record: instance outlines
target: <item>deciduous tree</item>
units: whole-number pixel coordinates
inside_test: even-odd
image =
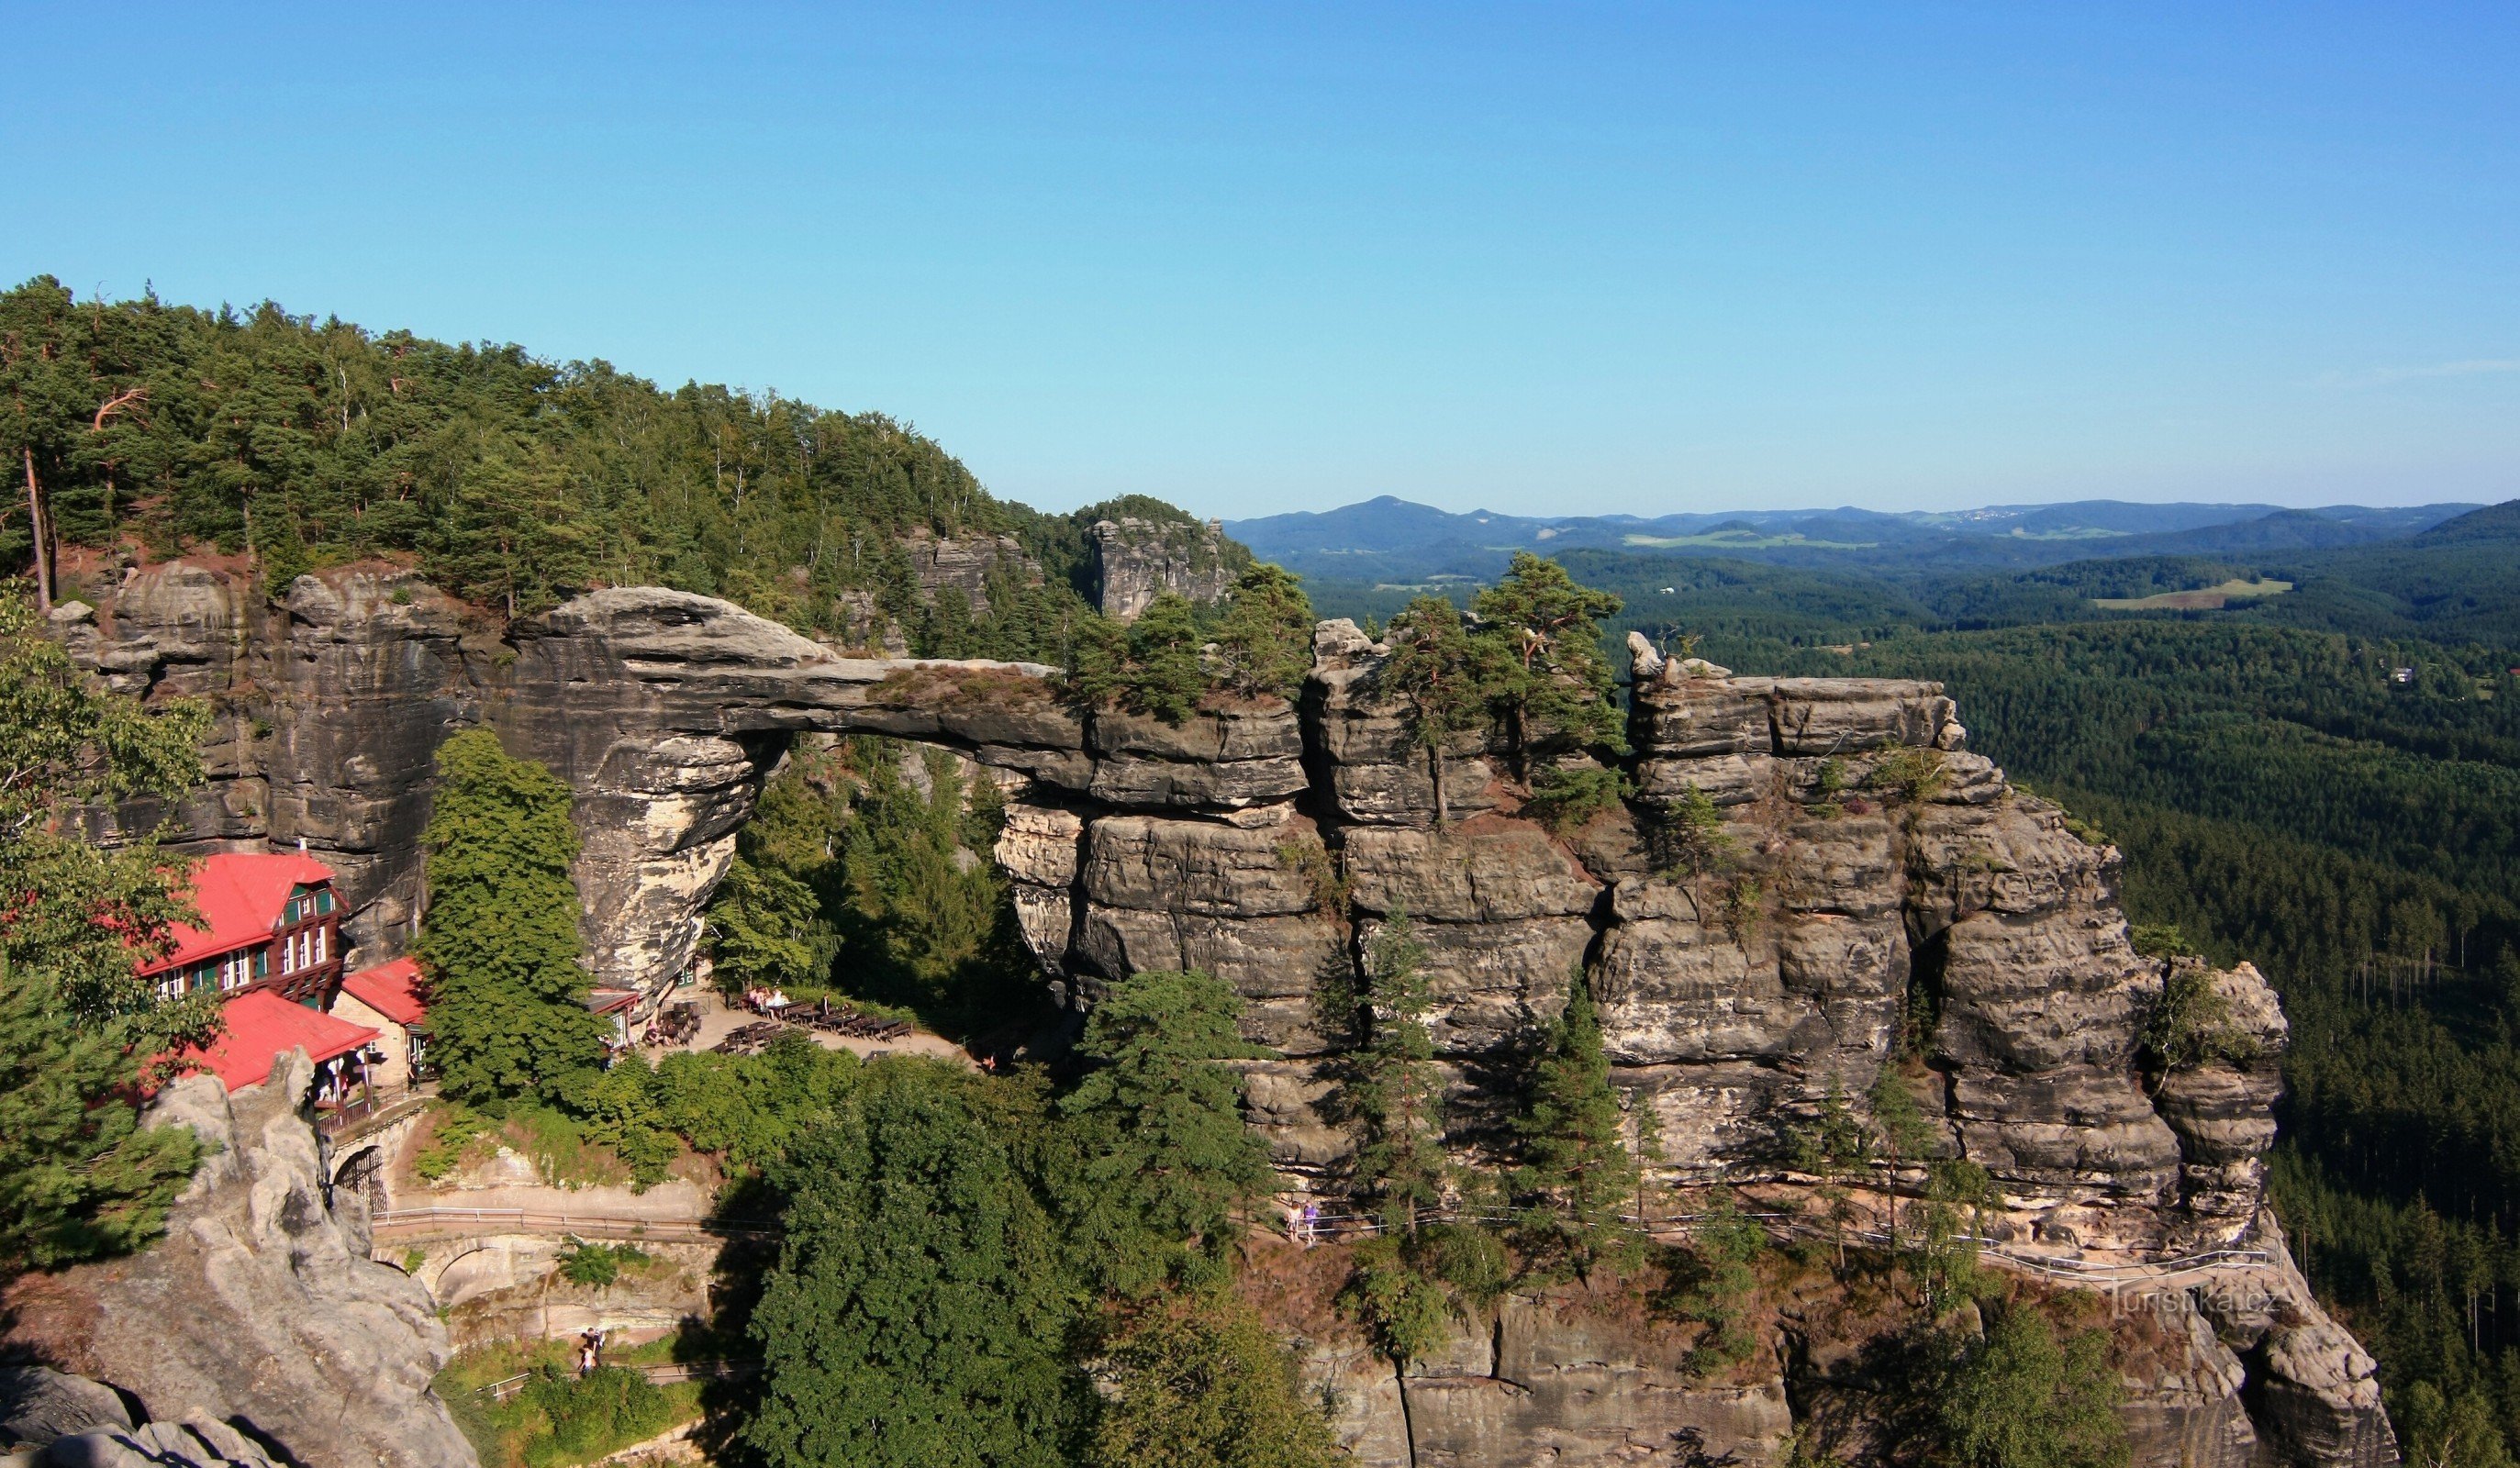
[[[510,757],[488,730],[470,730],[449,737],[437,754],[439,784],[424,841],[429,896],[419,950],[428,981],[433,1054],[447,1094],[461,1099],[495,1102],[526,1095],[556,1098],[602,1060],[601,1023],[584,1005],[592,981],[581,960],[577,896],[568,871],[579,847],[567,786],[539,764]]]

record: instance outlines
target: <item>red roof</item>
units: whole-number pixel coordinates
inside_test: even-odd
[[[403,957],[348,975],[342,982],[342,990],[382,1015],[399,1025],[418,1026],[426,1022],[426,1003],[420,993],[421,973],[415,958]]]
[[[585,1001],[588,1008],[598,1016],[608,1015],[626,1009],[636,1003],[641,997],[641,991],[599,988],[591,991]]]
[[[230,1092],[267,1081],[277,1057],[302,1045],[317,1063],[356,1050],[377,1038],[379,1032],[293,1003],[265,989],[243,993],[221,1004],[225,1030],[206,1049],[188,1047],[179,1058],[193,1067],[217,1075]]]
[[[172,954],[142,968],[144,976],[182,966],[268,940],[295,888],[332,882],[333,870],[304,854],[223,853],[205,857],[195,872],[192,895],[206,926],[200,928],[178,923],[171,930],[176,946]]]

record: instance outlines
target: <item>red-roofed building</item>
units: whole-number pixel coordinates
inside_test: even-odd
[[[267,987],[241,993],[221,1003],[225,1031],[206,1047],[189,1047],[177,1057],[195,1069],[216,1074],[231,1093],[266,1082],[278,1058],[293,1048],[304,1047],[318,1068],[318,1089],[344,1089],[342,1062],[377,1039],[379,1032],[292,1002]]]
[[[289,854],[221,853],[205,858],[196,869],[192,895],[203,925],[176,924],[174,952],[139,970],[167,998],[212,988],[223,995],[269,990],[285,1000],[321,1009],[330,1000],[341,977],[338,906],[332,869],[300,852]]]
[[[331,1010],[335,1016],[379,1030],[377,1049],[382,1059],[371,1069],[374,1079],[383,1085],[408,1085],[417,1083],[427,1042],[427,1005],[422,994],[422,976],[416,959],[403,957],[345,976]]]

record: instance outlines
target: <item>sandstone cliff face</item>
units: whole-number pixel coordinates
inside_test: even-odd
[[[473,1464],[475,1455],[428,1385],[448,1356],[447,1338],[428,1292],[396,1268],[370,1261],[361,1205],[330,1193],[318,1135],[293,1103],[311,1085],[312,1067],[298,1050],[277,1065],[272,1083],[231,1099],[213,1077],[175,1082],[153,1105],[149,1123],[189,1125],[217,1147],[170,1215],[166,1239],[139,1257],[23,1279],[12,1295],[11,1345],[133,1397],[154,1424],[193,1423],[192,1433],[219,1447],[223,1423],[306,1463],[429,1468]]]
[[[421,899],[419,838],[427,819],[431,758],[448,732],[480,720],[484,688],[501,660],[492,625],[407,572],[353,566],[299,578],[279,602],[263,599],[236,576],[180,561],[130,573],[97,600],[56,608],[55,627],[71,650],[117,690],[153,699],[195,695],[210,702],[216,721],[206,755],[208,781],[177,818],[191,845],[217,850],[300,842],[335,869],[349,912],[344,927],[354,964],[399,953],[414,928]],[[163,812],[142,806],[119,813],[125,821],[154,824]]]
[[[1351,981],[1372,935],[1405,912],[1427,949],[1437,1051],[1460,1078],[1461,1146],[1475,1150],[1504,1103],[1513,1061],[1584,972],[1600,1000],[1616,1084],[1661,1134],[1663,1181],[1791,1180],[1787,1128],[1836,1096],[1857,1108],[1893,1063],[1947,1154],[1984,1164],[2007,1199],[1996,1232],[2027,1247],[2142,1259],[2234,1243],[2272,1255],[2261,1270],[2298,1280],[2259,1204],[2285,1026],[2253,968],[2208,976],[2248,1043],[2241,1058],[2155,1075],[2138,1043],[2166,971],[2134,953],[2116,898],[2118,852],[2085,842],[1967,746],[1952,703],[1933,683],[1746,678],[1640,650],[1630,729],[1636,796],[1564,832],[1528,820],[1507,760],[1467,734],[1427,762],[1377,685],[1386,650],[1346,623],[1324,623],[1301,699],[1217,706],[1176,726],[1064,704],[1034,666],[847,658],[719,601],[643,588],[594,593],[488,641],[423,589],[334,574],[293,586],[283,616],[174,571],[66,634],[110,678],[236,697],[268,668],[304,665],[304,702],[276,701],[269,750],[240,751],[197,818],[221,836],[248,835],[251,801],[323,825],[317,849],[361,860],[368,892],[415,891],[425,752],[452,724],[478,719],[571,780],[588,845],[577,873],[596,966],[606,981],[659,986],[689,959],[698,914],[760,787],[798,732],[879,733],[950,747],[1000,774],[1016,794],[997,852],[1047,983],[1081,1005],[1112,981],[1148,968],[1205,967],[1246,998],[1245,1035],[1271,1054],[1245,1064],[1247,1112],[1290,1177],[1332,1188],[1350,1140],[1326,1112],[1344,1037],[1314,1003],[1326,980]],[[2154,1393],[2173,1436],[2238,1432],[2291,1461],[2377,1463],[2393,1455],[2366,1355],[2288,1282],[2278,1308],[2225,1312]],[[1486,1426],[1446,1425],[1437,1399],[1489,1403],[1490,1388],[1411,1391],[1391,1383],[1405,1420],[1358,1428],[1431,1452],[1441,1432],[1491,1445],[1420,1461],[1506,1461],[1546,1435],[1531,1417],[1462,1406]],[[322,717],[378,730],[379,748],[314,734]],[[319,804],[330,780],[374,802]],[[1640,1364],[1642,1401],[1671,1398]]]
[[[1132,621],[1158,595],[1168,591],[1199,602],[1219,600],[1231,587],[1237,573],[1229,561],[1228,542],[1216,520],[1197,526],[1127,516],[1097,522],[1092,531],[1097,551],[1098,607],[1105,616]]]

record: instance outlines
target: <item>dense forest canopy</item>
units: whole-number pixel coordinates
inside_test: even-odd
[[[935,442],[882,414],[834,412],[777,395],[690,382],[670,391],[599,361],[551,364],[515,345],[453,344],[259,306],[209,311],[142,298],[82,300],[47,276],[0,294],[0,443],[16,485],[0,523],[0,574],[35,570],[39,532],[57,563],[80,551],[134,545],[158,557],[194,550],[251,555],[273,589],[307,570],[377,556],[408,558],[447,590],[513,614],[537,610],[591,585],[659,584],[728,598],[810,631],[848,633],[844,593],[868,597],[925,652],[1056,656],[1085,607],[1091,573],[1090,526],[1106,515],[1188,520],[1162,502],[1132,496],[1058,517],[996,498]],[[1010,537],[1044,572],[1039,585],[1013,557],[991,575],[986,613],[922,601],[912,558],[922,538]]]

